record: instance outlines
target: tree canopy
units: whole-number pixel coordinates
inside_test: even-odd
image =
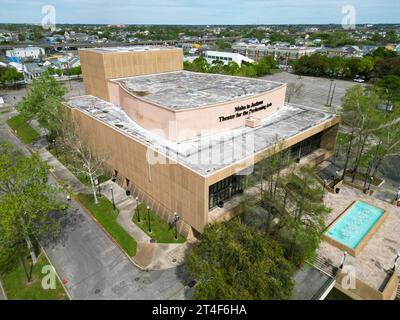
[[[185,70],[194,71],[194,72],[211,73],[225,74],[229,75],[238,76],[253,77],[266,75],[271,73],[272,70],[277,68],[277,63],[272,57],[268,56],[260,58],[257,63],[249,63],[243,62],[240,67],[235,61],[231,61],[225,64],[221,61],[215,60],[210,65],[204,57],[200,57],[196,58],[193,62],[185,62],[184,65]]]
[[[282,299],[289,299],[292,295],[294,270],[291,265],[283,256],[283,249],[274,241],[265,237],[261,232],[244,224],[238,218],[225,223],[211,225],[206,227],[200,241],[196,243],[187,256],[187,270],[198,281],[193,299],[225,300],[230,299],[255,299],[259,300]]]
[[[8,143],[0,143],[0,249],[2,257],[14,249],[18,251],[22,244],[27,243],[34,261],[35,253],[32,246],[31,239],[46,238],[55,234],[58,230],[58,221],[48,214],[53,210],[57,210],[61,208],[61,204],[57,198],[57,189],[48,183],[49,167],[35,154],[30,157],[25,156],[19,149],[16,149]]]
[[[15,68],[11,67],[0,67],[0,85],[11,84],[15,83],[16,81],[23,80],[23,74],[17,71]]]
[[[48,129],[51,135],[57,135],[60,130],[62,122],[62,102],[66,93],[66,88],[59,83],[49,74],[45,73],[40,77],[34,80],[33,81],[32,85],[27,94],[17,105],[17,110],[29,119],[36,119],[44,128]]]

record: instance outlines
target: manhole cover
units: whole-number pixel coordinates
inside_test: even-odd
[[[102,291],[100,289],[96,289],[95,292],[95,294],[98,294]]]
[[[138,281],[141,279],[138,277],[137,277],[133,280]]]

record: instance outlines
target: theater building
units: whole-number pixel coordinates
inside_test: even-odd
[[[246,187],[243,176],[250,173],[253,165],[277,151],[277,140],[281,149],[289,149],[300,160],[305,157],[317,163],[324,160],[332,155],[340,118],[332,114],[304,106],[285,104],[286,84],[250,78],[188,72],[183,70],[182,49],[166,47],[130,47],[119,48],[83,49],[79,51],[87,95],[70,99],[66,105],[84,138],[99,152],[107,154],[107,169],[117,178],[117,182],[148,205],[161,216],[168,220],[176,211],[182,219],[181,227],[185,233],[201,232],[208,223],[221,220],[234,214],[240,195]]]

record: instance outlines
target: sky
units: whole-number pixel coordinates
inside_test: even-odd
[[[321,24],[330,23],[341,24],[346,13],[342,13],[343,6],[352,5],[355,10],[355,20],[356,24],[373,23],[400,23],[400,0],[47,0],[43,1],[35,0],[0,0],[0,23],[41,23],[45,14],[42,13],[42,8],[48,4],[55,8],[55,23],[130,24]]]

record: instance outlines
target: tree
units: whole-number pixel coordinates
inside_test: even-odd
[[[18,41],[23,42],[26,40],[25,34],[21,33],[18,33]]]
[[[276,237],[278,242],[285,248],[287,257],[295,266],[299,266],[305,261],[313,258],[321,240],[321,237],[325,227],[325,220],[326,214],[331,210],[325,206],[322,200],[323,192],[321,186],[314,176],[314,170],[312,167],[304,166],[295,172],[285,177],[285,186],[289,191],[289,196],[292,203],[292,207],[291,214],[283,217],[285,219],[280,223],[284,226],[278,230]]]
[[[379,94],[380,90],[375,87],[366,89],[358,85],[348,89],[344,98],[341,113],[343,123],[347,128],[348,133],[347,136],[344,167],[342,177],[343,180],[350,165],[353,183],[360,168],[365,168],[367,171],[365,175],[366,179],[372,175],[374,177],[386,156],[392,156],[397,154],[400,133],[399,132],[399,124],[400,112],[399,108],[395,108],[391,111],[386,109],[387,105],[386,97]]]
[[[392,50],[389,50],[384,47],[380,47],[378,48],[371,53],[372,57],[377,58],[393,58],[397,56],[396,52]]]
[[[64,152],[68,152],[74,159],[71,165],[73,167],[73,171],[77,174],[82,174],[89,178],[95,203],[98,204],[96,185],[96,180],[103,172],[104,165],[109,155],[105,152],[96,151],[93,145],[86,140],[84,131],[77,127],[72,120],[65,116],[63,123],[63,127],[62,134],[59,139],[61,144],[64,146]]]
[[[390,75],[386,76],[385,75],[382,79],[378,79],[375,83],[374,85],[376,86],[378,91],[380,91],[380,95],[387,99],[389,101],[391,101],[400,102],[400,76]]]
[[[23,80],[23,74],[17,71],[15,68],[11,67],[0,67],[0,85],[11,84],[15,83],[16,81]]]
[[[286,299],[291,298],[293,287],[293,269],[289,262],[283,257],[283,249],[274,241],[267,238],[259,231],[244,224],[238,218],[228,222],[207,226],[199,241],[192,247],[187,256],[187,271],[198,281],[195,288],[194,299],[220,300],[255,299],[259,300]]]
[[[216,45],[219,50],[222,50],[229,49],[233,46],[231,44],[221,39],[219,39],[218,41],[217,39]]]
[[[36,119],[44,128],[48,129],[51,137],[59,135],[61,129],[63,118],[63,111],[62,102],[66,93],[66,88],[64,87],[51,76],[46,73],[34,80],[28,93],[17,105],[17,110],[29,119]]]
[[[32,262],[36,263],[36,254],[32,240],[34,239],[47,238],[57,232],[59,225],[57,220],[49,214],[52,210],[57,210],[61,208],[61,204],[57,199],[57,189],[48,183],[49,167],[35,154],[30,157],[24,156],[21,150],[16,149],[7,143],[0,143],[0,248],[3,252],[9,250],[14,249],[21,254],[22,245],[25,243],[29,250],[32,258]],[[29,282],[30,280],[30,275],[24,264],[25,270]],[[23,263],[25,259],[20,259]]]
[[[294,97],[298,97],[302,96],[304,88],[304,84],[302,83],[288,83],[286,93],[287,101],[289,104],[293,96]]]

